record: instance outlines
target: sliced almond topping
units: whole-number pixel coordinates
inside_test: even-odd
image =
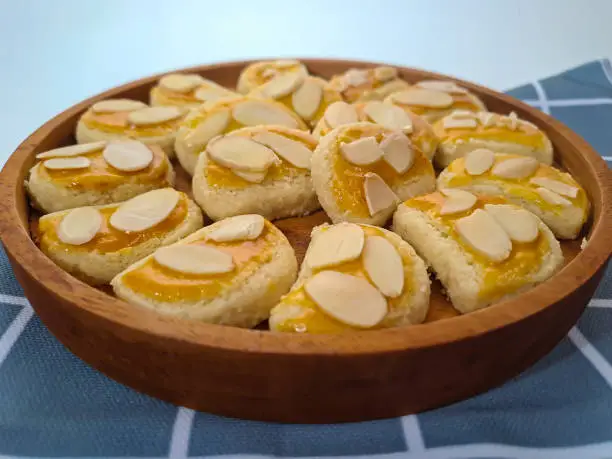
[[[492,174],[502,178],[515,179],[520,179],[525,178],[533,174],[537,169],[539,165],[538,161],[536,159],[529,157],[521,157],[517,158],[513,158],[504,160],[495,164],[492,170]]]
[[[139,232],[153,227],[165,220],[175,208],[179,201],[180,197],[180,193],[172,188],[166,188],[151,191],[140,195],[125,202],[120,205],[110,218],[110,225],[119,230],[125,232]]]
[[[213,229],[206,238],[218,242],[229,242],[249,240],[255,240],[260,236],[264,228],[265,219],[260,215],[252,214],[248,214],[227,218],[215,224]]]
[[[455,227],[463,241],[476,251],[482,254],[491,260],[498,262],[507,259],[510,255],[512,248],[512,242],[507,234],[494,218],[482,209],[477,209],[469,216],[458,219],[455,223]]]
[[[170,74],[162,77],[159,81],[159,85],[168,90],[179,93],[188,93],[205,82],[204,78],[196,74]]]
[[[533,242],[538,237],[539,231],[538,222],[535,216],[526,210],[512,205],[502,205],[486,204],[484,207],[485,211],[491,215],[506,232],[512,241],[520,243],[526,243]]]
[[[420,88],[444,92],[451,94],[466,94],[467,90],[459,86],[455,82],[450,81],[426,80],[418,82],[415,86]]]
[[[273,65],[280,69],[289,68],[291,67],[300,65],[300,62],[296,60],[288,59],[283,59],[281,60],[277,60],[273,62]]]
[[[467,211],[473,208],[477,201],[477,197],[471,193],[461,190],[443,190],[443,192],[447,197],[440,210],[440,215],[448,215]]]
[[[350,86],[356,87],[361,85],[367,83],[369,79],[367,70],[357,69],[349,69],[344,75],[344,81]]]
[[[571,201],[554,192],[547,188],[540,187],[535,190],[547,203],[564,207],[568,207],[572,205]]]
[[[382,66],[374,68],[374,76],[376,80],[381,81],[387,81],[396,78],[398,75],[397,69],[387,66]]]
[[[341,101],[339,101],[330,105],[326,110],[324,116],[327,123],[332,129],[345,124],[354,123],[358,121],[358,114],[353,106]]]
[[[304,119],[309,120],[313,118],[317,111],[321,103],[323,96],[323,87],[316,79],[308,78],[304,82],[292,95],[292,105],[296,113]]]
[[[254,135],[252,139],[273,149],[275,153],[294,166],[303,169],[310,169],[312,152],[301,142],[293,140],[281,135],[271,132],[262,132]]]
[[[131,111],[142,109],[147,107],[147,104],[140,101],[128,99],[111,99],[107,100],[101,101],[92,105],[91,110],[95,113],[109,113]]]
[[[156,107],[149,107],[130,112],[128,115],[127,120],[131,123],[137,126],[146,126],[159,124],[176,119],[182,116],[184,112],[179,107],[169,106],[160,106]]]
[[[268,67],[269,68],[264,68],[262,72],[261,71],[261,76],[266,79],[271,78],[278,74],[278,70],[277,69]]]
[[[448,130],[449,129],[471,129],[476,128],[478,124],[476,120],[472,118],[457,118],[451,115],[444,118],[443,121],[443,128]]]
[[[403,174],[409,170],[414,163],[415,157],[415,153],[410,140],[403,132],[399,131],[387,135],[384,137],[379,146],[384,152],[383,157],[384,161],[388,163],[398,174]]]
[[[214,142],[209,143],[207,150],[209,157],[221,165],[230,168],[253,172],[259,172],[266,171],[270,166],[278,161],[273,151],[267,147],[246,137],[232,136],[227,136],[216,139]]]
[[[364,177],[364,193],[369,212],[372,217],[379,212],[390,208],[396,205],[400,200],[379,175],[375,173],[367,172]]]
[[[363,261],[365,270],[373,283],[385,296],[392,298],[399,297],[402,293],[404,285],[404,272],[402,258],[394,246],[386,238],[378,236],[370,236],[366,238],[363,254]]]
[[[364,111],[367,116],[376,123],[386,128],[394,130],[404,130],[407,132],[412,132],[412,121],[409,115],[401,108],[392,104],[376,101],[372,101],[365,104]]]
[[[323,311],[335,319],[347,325],[364,328],[373,327],[383,320],[387,313],[387,303],[382,294],[365,279],[333,271],[324,271],[317,274],[307,281],[304,287],[306,293]]]
[[[231,169],[232,173],[248,182],[253,183],[262,183],[265,179],[267,174],[267,170],[265,171],[257,172],[243,171],[235,169]]]
[[[223,133],[231,121],[231,113],[229,108],[223,108],[207,115],[207,117],[194,129],[185,136],[185,143],[191,149],[204,146],[213,138]]]
[[[484,128],[487,128],[495,125],[495,122],[496,116],[494,113],[486,112],[481,112],[477,114],[477,116],[481,124]]]
[[[354,260],[360,257],[363,249],[365,236],[362,228],[356,224],[348,223],[341,223],[321,230],[313,240],[307,252],[306,261],[312,269],[318,269],[333,266]]]
[[[149,148],[144,144],[140,142],[131,140],[123,141],[111,141],[103,151],[103,156],[106,162],[118,170],[130,172],[144,169],[150,165],[153,160],[153,154]]]
[[[530,179],[530,183],[546,188],[560,195],[565,196],[572,198],[576,198],[579,190],[577,187],[569,185],[560,181],[544,177],[535,177]]]
[[[288,72],[277,75],[258,89],[266,97],[277,99],[287,95],[296,90],[304,81],[305,75],[299,72]]]
[[[74,157],[56,158],[45,160],[43,164],[46,169],[53,170],[62,170],[79,169],[88,168],[92,162],[87,158],[78,156]]]
[[[480,148],[481,149],[476,149],[470,152],[465,156],[464,165],[466,171],[469,175],[476,176],[483,174],[490,169],[493,165],[495,158],[494,154],[491,150]]]
[[[516,113],[515,112],[511,112],[508,117],[508,125],[511,130],[517,130],[519,126],[519,119]]]
[[[234,269],[234,263],[231,255],[218,249],[208,246],[191,244],[193,245],[175,245],[161,248],[156,251],[153,256],[156,262],[163,266],[172,270],[187,274],[200,275],[220,274],[230,272]]]
[[[101,228],[103,219],[101,213],[96,209],[92,207],[84,207],[71,210],[61,221],[58,226],[57,233],[58,238],[64,243],[72,245],[82,245],[92,240]]]
[[[340,147],[340,151],[345,159],[352,164],[360,166],[369,165],[378,161],[382,158],[384,153],[374,137],[364,137],[349,143],[342,144]]]
[[[265,101],[253,100],[249,100],[236,104],[233,110],[233,116],[237,121],[246,126],[267,125],[280,125],[291,128],[298,128],[298,122],[286,111],[282,108]]]
[[[37,154],[36,157],[38,159],[42,159],[58,157],[67,157],[76,156],[93,152],[102,149],[106,146],[107,142],[105,141],[101,141],[99,142],[94,142],[82,144],[73,145],[65,147],[58,148],[41,153]]]
[[[233,92],[219,86],[212,86],[208,87],[203,87],[196,90],[193,96],[200,101],[205,102],[209,102],[216,101],[223,98],[228,97],[237,96],[237,94]]]
[[[438,108],[445,108],[451,106],[453,103],[453,98],[447,93],[439,91],[433,91],[428,89],[413,88],[392,94],[391,99],[402,104]]]

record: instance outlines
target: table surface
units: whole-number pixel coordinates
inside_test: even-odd
[[[270,56],[338,57],[380,61],[429,69],[475,81],[502,90],[595,59],[612,56],[612,28],[608,25],[612,12],[611,0],[461,0],[416,1],[410,0],[378,0],[372,3],[353,0],[318,0],[300,1],[274,0],[236,0],[230,3],[197,0],[0,0],[0,96],[5,108],[0,115],[0,165],[26,136],[52,116],[80,100],[113,86],[153,73],[210,62]]]

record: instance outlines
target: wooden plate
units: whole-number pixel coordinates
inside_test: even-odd
[[[145,393],[184,406],[233,417],[284,422],[339,422],[391,417],[430,409],[472,396],[497,385],[527,368],[552,349],[578,319],[600,280],[612,248],[612,176],[605,162],[583,139],[556,120],[508,96],[463,81],[455,80],[479,95],[491,110],[506,113],[512,110],[542,128],[552,140],[558,165],[570,171],[586,189],[593,204],[593,216],[584,233],[590,242],[581,252],[579,240],[562,244],[569,263],[555,277],[519,297],[464,316],[457,316],[436,287],[433,295],[429,322],[418,326],[334,335],[294,335],[203,324],[159,316],[151,311],[137,308],[76,280],[53,263],[33,244],[27,224],[31,214],[22,184],[36,153],[74,142],[73,134],[78,116],[93,102],[114,96],[147,100],[149,90],[160,74],[112,89],[70,108],[42,126],[19,146],[6,164],[0,177],[0,234],[17,277],[33,307],[56,337],[78,356],[112,378]],[[325,220],[323,213],[276,222],[292,242],[301,261],[311,227]],[[249,62],[236,62],[188,69],[227,86],[234,86],[240,71]],[[312,73],[328,78],[351,67],[369,67],[377,64],[351,61],[304,59]],[[447,76],[401,67],[401,76],[409,81]],[[189,183],[183,171],[181,184]]]

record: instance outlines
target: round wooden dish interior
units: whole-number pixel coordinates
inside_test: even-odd
[[[0,205],[3,212],[0,230],[9,258],[29,300],[51,331],[74,353],[109,376],[140,391],[184,406],[234,417],[291,422],[329,422],[352,421],[389,417],[430,409],[482,392],[521,372],[550,350],[575,322],[595,290],[610,252],[611,242],[611,180],[607,165],[581,138],[555,120],[508,96],[463,81],[455,80],[477,93],[492,111],[507,113],[513,111],[545,130],[553,142],[558,166],[570,171],[587,190],[593,205],[593,215],[583,234],[590,239],[585,251],[580,249],[581,239],[562,243],[567,266],[546,283],[511,300],[468,315],[458,316],[441,292],[439,284],[435,281],[427,324],[385,330],[334,335],[300,335],[272,333],[264,329],[245,330],[166,318],[130,305],[74,279],[46,258],[34,244],[27,227],[38,219],[27,204],[22,184],[36,153],[74,142],[73,133],[77,118],[92,102],[115,96],[145,100],[158,75],[118,87],[83,102],[52,119],[27,139],[10,158],[1,174]],[[290,240],[301,263],[312,227],[328,220],[322,211],[307,217],[274,222]],[[244,62],[186,69],[233,88]],[[353,67],[370,67],[374,63],[305,59],[311,73],[327,78]],[[401,76],[408,81],[448,78],[425,71],[401,68]],[[178,188],[190,192],[190,177],[176,164]]]

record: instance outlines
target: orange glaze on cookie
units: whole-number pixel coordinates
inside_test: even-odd
[[[96,113],[90,109],[85,113],[81,119],[85,126],[89,128],[115,134],[120,134],[137,140],[143,137],[154,137],[167,135],[175,131],[182,119],[182,116],[156,125],[146,126],[137,126],[128,122],[128,117],[130,112]]]

